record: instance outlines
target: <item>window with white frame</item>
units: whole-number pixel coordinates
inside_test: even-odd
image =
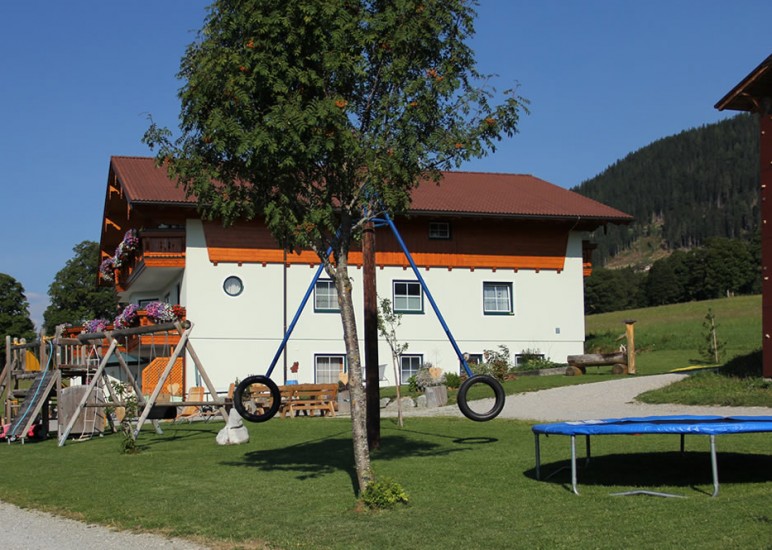
[[[327,279],[321,279],[316,282],[314,293],[314,312],[336,312],[340,311],[338,300],[338,296],[334,281]]]
[[[406,355],[404,354],[400,356],[400,384],[406,384],[410,377],[416,375],[423,364],[423,355]]]
[[[429,239],[436,240],[449,240],[451,237],[451,230],[450,223],[446,222],[429,222]]]
[[[420,283],[416,281],[393,281],[393,309],[395,313],[423,313],[423,295]]]
[[[483,282],[483,301],[485,314],[509,314],[513,313],[512,287],[512,283],[492,282]]]
[[[340,374],[345,373],[346,371],[345,355],[315,355],[315,383],[319,384],[338,383],[340,379]]]

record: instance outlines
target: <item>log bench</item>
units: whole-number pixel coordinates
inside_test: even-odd
[[[566,371],[566,375],[572,376],[577,375],[586,374],[586,367],[591,366],[599,367],[612,365],[612,374],[623,374],[627,373],[628,358],[625,352],[620,351],[618,352],[597,354],[569,355],[567,359],[568,365]]]
[[[299,414],[302,410],[306,414],[319,411],[321,416],[336,416],[338,384],[298,384],[293,385],[279,386],[282,398],[282,403],[280,407],[280,413],[282,418]]]

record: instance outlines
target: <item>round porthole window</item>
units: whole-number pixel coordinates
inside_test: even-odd
[[[223,284],[223,288],[226,294],[230,296],[238,296],[243,290],[243,282],[239,277],[235,276],[230,276],[225,279]]]

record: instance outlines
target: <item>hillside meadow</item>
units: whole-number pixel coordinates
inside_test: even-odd
[[[752,295],[727,298],[605,313],[586,317],[586,352],[603,352],[617,350],[625,341],[625,321],[634,320],[634,331],[637,374],[654,374],[668,372],[674,369],[713,364],[700,352],[707,347],[708,330],[703,324],[709,311],[715,316],[717,339],[725,344],[719,363],[725,363],[736,357],[748,354],[761,348],[761,295]]]

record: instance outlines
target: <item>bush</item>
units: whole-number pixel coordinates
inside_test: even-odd
[[[515,373],[524,371],[528,371],[544,369],[557,367],[561,365],[540,357],[536,357],[527,359],[527,360],[511,370],[510,372]]]
[[[445,373],[445,384],[450,388],[459,388],[461,384],[461,378],[459,374],[451,373]]]
[[[508,347],[504,345],[499,345],[499,351],[489,350],[484,350],[483,354],[485,361],[484,365],[479,365],[477,369],[473,368],[474,374],[486,374],[492,376],[503,382],[511,367],[510,354]]]
[[[362,496],[362,500],[367,507],[371,509],[389,509],[394,508],[398,503],[407,504],[409,499],[407,494],[399,484],[390,478],[383,478],[382,480],[371,483],[367,488]]]

